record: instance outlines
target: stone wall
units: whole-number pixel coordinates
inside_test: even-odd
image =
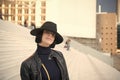
[[[71,38],[79,42],[80,42],[80,43],[93,48],[100,51],[99,43],[98,42],[97,38],[86,38],[74,37],[69,37]]]

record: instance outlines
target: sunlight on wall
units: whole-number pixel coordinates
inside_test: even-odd
[[[57,23],[58,27],[58,31],[62,34],[67,36],[82,37],[91,38],[95,38],[96,34],[96,0],[92,0],[88,2],[88,0],[46,0],[46,20],[49,21],[53,21]]]

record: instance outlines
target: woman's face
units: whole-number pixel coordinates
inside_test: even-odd
[[[52,32],[47,30],[44,30],[43,33],[41,42],[38,44],[44,47],[48,47],[54,42],[55,38],[55,33]]]

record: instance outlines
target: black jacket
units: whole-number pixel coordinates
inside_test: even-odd
[[[21,64],[21,68],[20,72],[21,80],[42,80],[41,71],[40,72],[41,65],[41,61],[36,51],[31,57],[26,60]],[[62,80],[69,80],[68,72],[67,69],[65,60],[61,52],[60,52],[53,50],[52,50],[49,56],[49,59],[54,58],[55,58],[58,65],[60,69],[61,73]]]

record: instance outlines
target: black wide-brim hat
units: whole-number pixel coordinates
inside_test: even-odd
[[[55,23],[49,21],[45,22],[40,28],[33,29],[30,33],[32,34],[30,35],[37,36],[41,33],[44,31],[42,30],[47,30],[52,32],[55,33],[55,43],[58,44],[62,42],[63,41],[63,37],[57,32],[57,25]]]

